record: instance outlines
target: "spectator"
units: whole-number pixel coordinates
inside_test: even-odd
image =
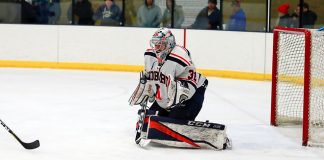
[[[98,22],[95,23],[97,24],[109,26],[119,26],[121,23],[121,11],[119,7],[114,3],[114,0],[105,0],[105,3],[99,7],[93,16],[93,19]]]
[[[220,10],[217,7],[217,1],[215,0],[208,0],[208,6],[202,9],[197,16],[195,21],[194,24],[192,24],[190,28],[203,29],[212,29],[221,30],[222,28],[222,19]]]
[[[123,17],[124,23],[126,23],[126,25],[131,26],[137,25],[135,24],[137,23],[136,20],[137,20],[136,17],[137,13],[134,5],[134,1],[127,1],[127,5],[125,5],[124,16],[126,17]]]
[[[20,1],[13,1],[15,0],[7,1],[2,1],[4,0],[0,1],[0,23],[11,23],[21,23],[23,16],[21,11],[20,10],[24,9],[22,8],[24,4],[24,3],[28,3],[24,0]],[[29,4],[27,5],[31,6],[31,1],[30,3],[28,2]]]
[[[159,27],[159,26],[161,22],[162,16],[160,7],[154,4],[154,0],[144,0],[145,4],[144,4],[138,9],[137,16],[137,20],[138,26],[143,27]]]
[[[52,0],[49,5],[49,22],[47,23],[52,24],[58,24],[59,18],[60,20],[61,13],[60,0]]]
[[[246,29],[246,17],[244,12],[242,8],[241,7],[240,0],[232,0],[231,7],[232,5],[233,12],[231,16],[227,26],[227,30],[234,31],[245,31]]]
[[[38,24],[48,24],[49,16],[49,4],[47,0],[36,0],[34,5],[36,9],[37,21]]]
[[[92,5],[88,0],[77,0],[77,2],[75,4],[74,11],[74,15],[73,15],[75,18],[75,24],[84,25],[93,25],[94,23],[92,18],[93,14]],[[72,6],[71,4],[68,10],[68,18],[70,22],[72,22]],[[69,23],[71,24],[73,23]]]
[[[291,27],[295,28],[299,28],[299,17],[296,12],[297,12],[297,8],[293,14],[291,14]]]
[[[311,11],[308,4],[307,3],[303,3],[303,7],[302,20],[302,27],[305,28],[314,28],[315,23],[317,19],[317,14],[315,12]],[[299,20],[300,8],[300,4],[298,4],[296,10],[295,9],[295,13],[292,14],[293,20],[293,27],[299,27]]]
[[[37,17],[35,9],[32,5],[32,1],[30,0],[22,0],[21,5],[21,23],[24,24],[36,24],[37,22]]]
[[[163,27],[171,27],[172,20],[171,15],[172,17],[172,5],[174,5],[174,27],[177,28],[181,28],[181,25],[184,21],[184,15],[183,11],[182,6],[176,5],[175,0],[166,0],[166,7],[167,7],[164,11],[163,17],[162,20]]]
[[[291,16],[289,14],[289,7],[290,7],[288,3],[285,3],[281,5],[278,8],[279,20],[278,18],[277,26],[287,27],[291,27],[292,23],[291,20]]]

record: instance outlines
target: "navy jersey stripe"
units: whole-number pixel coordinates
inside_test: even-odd
[[[157,58],[156,57],[156,55],[152,52],[145,52],[146,53],[143,55],[147,56],[145,55],[150,56]]]
[[[197,89],[197,85],[191,81],[185,81],[191,84],[195,89]]]
[[[179,59],[169,56],[168,55],[167,60],[173,61],[179,64],[184,67],[188,66],[188,65]]]

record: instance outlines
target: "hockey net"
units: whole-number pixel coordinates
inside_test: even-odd
[[[271,125],[294,124],[303,124],[303,134],[302,141],[303,145],[316,146],[324,146],[324,32],[320,32],[313,30],[302,29],[282,28],[278,27],[274,31],[273,62],[272,83]]]

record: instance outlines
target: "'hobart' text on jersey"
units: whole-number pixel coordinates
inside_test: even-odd
[[[161,107],[166,109],[171,106],[167,106],[168,102],[167,89],[169,82],[169,77],[172,76],[176,80],[185,81],[188,85],[190,91],[189,98],[195,93],[196,89],[202,85],[205,80],[205,77],[198,73],[196,73],[196,69],[191,59],[190,54],[188,50],[180,46],[175,46],[171,52],[166,58],[164,63],[162,65],[158,65],[158,60],[153,50],[149,49],[146,51],[144,56],[145,62],[145,73],[149,80],[153,80],[158,89],[156,94],[160,96],[156,100]]]

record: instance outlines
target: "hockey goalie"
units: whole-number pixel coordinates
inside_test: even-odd
[[[196,121],[195,120],[203,105],[205,91],[208,85],[208,80],[202,75],[197,73],[189,52],[186,48],[176,45],[175,38],[172,33],[168,28],[160,28],[155,32],[150,41],[151,48],[146,50],[144,55],[145,63],[145,68],[140,74],[140,80],[138,85],[129,100],[130,105],[140,105],[141,109],[138,111],[139,119],[136,126],[136,133],[135,142],[141,146],[145,146],[151,142],[158,143],[169,146],[177,147],[200,148],[211,148],[221,150],[231,148],[231,142],[226,134],[226,126],[221,124]]]

